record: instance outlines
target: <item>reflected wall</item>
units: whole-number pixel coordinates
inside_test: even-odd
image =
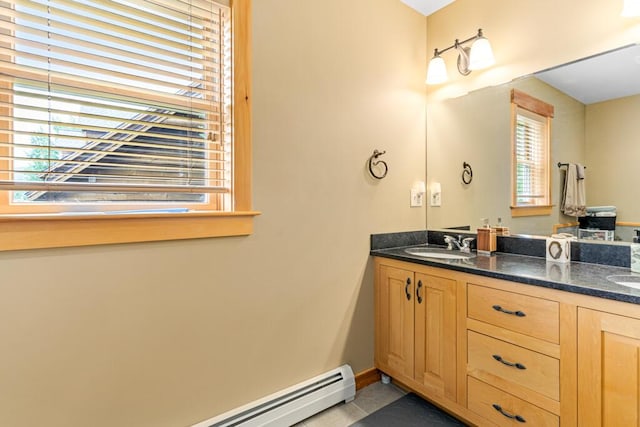
[[[493,225],[501,218],[503,223],[511,228],[512,233],[537,234],[550,234],[554,224],[571,220],[559,212],[559,201],[562,171],[552,166],[552,198],[554,205],[551,216],[511,218],[510,206],[511,202],[511,115],[510,92],[513,87],[555,106],[555,113],[552,125],[551,146],[552,162],[585,163],[585,106],[581,103],[532,76],[503,85],[481,89],[464,96],[429,104],[427,116],[427,183],[440,182],[442,187],[442,205],[438,207],[427,206],[427,223],[429,228],[445,228],[470,224],[472,230],[482,225],[482,218],[488,218]],[[464,161],[473,167],[473,181],[467,185],[462,182],[461,175]]]

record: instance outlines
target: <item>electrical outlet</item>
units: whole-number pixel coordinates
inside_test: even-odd
[[[410,207],[419,207],[423,206],[423,193],[416,189],[412,189],[411,192],[411,196]]]

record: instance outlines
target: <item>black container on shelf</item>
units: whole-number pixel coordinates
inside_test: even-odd
[[[579,224],[579,228],[584,229],[609,230],[615,230],[616,216],[602,217],[604,216],[587,216],[578,218]]]

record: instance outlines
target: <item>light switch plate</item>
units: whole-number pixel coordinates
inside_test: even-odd
[[[423,206],[423,192],[422,194],[419,190],[411,189],[411,194],[410,207],[419,207]]]

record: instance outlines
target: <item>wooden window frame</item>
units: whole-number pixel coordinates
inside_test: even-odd
[[[233,163],[233,210],[228,212],[212,211],[193,211],[183,213],[125,214],[110,214],[106,213],[73,215],[65,214],[12,214],[0,215],[0,251],[61,247],[202,238],[247,235],[253,232],[253,218],[260,213],[252,210],[252,196],[251,179],[252,175],[251,94],[251,0],[231,0],[233,37],[234,101],[233,108],[234,142]]]
[[[554,116],[554,106],[544,102],[516,89],[512,89],[511,94],[511,201],[511,213],[512,217],[536,216],[551,215],[552,208],[551,199],[551,190],[552,186],[551,179],[551,120]],[[544,161],[546,165],[546,177],[547,185],[545,189],[545,199],[543,203],[538,205],[517,205],[517,173],[516,144],[516,127],[518,109],[523,109],[531,112],[546,118],[546,157]]]

